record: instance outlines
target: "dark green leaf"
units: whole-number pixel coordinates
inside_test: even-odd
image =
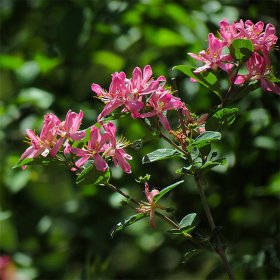
[[[169,158],[176,156],[181,156],[183,155],[176,150],[174,149],[162,148],[164,149],[158,149],[146,155],[142,158],[142,163],[144,164]]]
[[[194,73],[195,68],[191,66],[187,65],[180,65],[173,67],[173,70],[177,70],[187,75],[192,78],[193,78],[198,82],[218,95],[220,98],[221,94],[221,89],[219,84],[219,80],[215,73],[211,71],[206,71],[198,73]]]
[[[136,214],[127,218],[123,221],[118,223],[112,230],[110,234],[112,238],[118,231],[120,231],[136,222],[148,216],[144,213],[139,213],[137,214]]]
[[[179,181],[173,184],[166,187],[157,194],[154,198],[153,200],[155,204],[156,203],[165,195],[174,188],[180,184],[184,182],[184,180],[180,180],[182,181]]]
[[[252,42],[250,41],[252,40],[244,39],[234,39],[229,47],[231,56],[236,60],[240,61],[241,62],[245,62],[249,59],[252,54],[254,50],[254,47]]]
[[[218,159],[220,160],[212,161],[208,161],[200,167],[200,170],[204,172],[202,173],[205,173],[211,169],[219,165],[224,165],[226,163],[226,159]]]
[[[230,125],[235,121],[237,114],[239,110],[238,108],[223,108],[215,113],[206,123],[207,130],[208,129],[217,129],[217,128],[221,129],[222,127],[226,127]]]

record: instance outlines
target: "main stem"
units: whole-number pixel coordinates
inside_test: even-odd
[[[201,201],[209,223],[210,227],[212,231],[216,228],[215,223],[208,204],[201,182],[200,175],[198,174],[194,176],[197,187],[200,195]],[[216,252],[220,257],[227,272],[228,276],[230,280],[234,280],[235,278],[232,270],[231,269],[230,265],[226,256],[223,244],[219,236],[217,236],[217,246],[215,249]]]

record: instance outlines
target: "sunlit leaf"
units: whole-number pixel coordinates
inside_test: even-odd
[[[254,50],[254,47],[252,41],[247,39],[234,39],[229,47],[231,56],[236,60],[243,62],[245,62],[249,59],[252,54]]]
[[[194,79],[201,84],[215,93],[220,97],[221,95],[221,90],[218,77],[217,77],[215,73],[209,70],[210,71],[199,72],[201,73],[196,73],[192,72],[196,69],[192,66],[186,65],[179,65],[174,67],[173,66],[173,70],[177,70],[185,74]]]
[[[221,139],[221,135],[219,132],[213,131],[207,131],[202,134],[201,134],[196,138],[194,140],[187,148],[187,151],[191,151],[194,147],[195,148],[199,149],[205,146],[210,144],[212,142],[217,141]]]

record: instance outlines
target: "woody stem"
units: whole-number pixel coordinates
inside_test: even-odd
[[[194,177],[200,196],[202,204],[208,220],[212,233],[216,226],[207,201],[203,188],[201,184],[201,179],[199,174],[196,174]],[[229,278],[231,280],[235,280],[234,275],[227,258],[225,253],[224,246],[218,234],[216,238],[217,242],[217,246],[215,249],[216,253],[219,255],[226,270]]]

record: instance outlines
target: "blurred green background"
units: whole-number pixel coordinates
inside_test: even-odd
[[[108,190],[84,184],[76,187],[74,174],[62,167],[40,166],[29,167],[24,171],[12,168],[27,146],[23,141],[27,127],[39,131],[44,113],[51,111],[63,119],[69,109],[76,111],[83,110],[85,114],[83,128],[92,125],[102,108],[102,103],[94,98],[89,85],[94,82],[108,88],[112,72],[123,70],[130,76],[134,67],[150,64],[154,71],[154,76],[165,75],[171,85],[171,78],[176,76],[181,98],[196,112],[203,113],[218,102],[215,96],[172,69],[175,65],[187,63],[198,65],[194,60],[187,56],[187,52],[197,52],[207,47],[207,36],[209,32],[216,32],[220,20],[226,18],[231,22],[240,18],[273,23],[279,31],[279,0],[261,1],[238,0],[210,1],[205,0],[179,1],[149,0],[135,1],[88,1],[0,0],[1,28],[0,83],[0,137],[1,141],[0,192],[0,254],[11,256],[19,274],[27,279],[226,279],[218,258],[213,254],[201,254],[184,263],[183,255],[192,247],[187,241],[166,232],[167,226],[158,221],[158,230],[151,230],[147,218],[111,238],[109,232],[115,224],[127,216],[133,214],[132,210],[121,206],[119,197]],[[226,166],[217,169],[207,175],[208,186],[206,190],[217,225],[225,226],[222,232],[230,259],[238,279],[278,279],[280,266],[279,257],[279,202],[280,192],[279,153],[280,124],[279,119],[279,96],[257,90],[239,102],[240,115],[232,127],[223,133],[223,141],[213,148],[229,160]],[[146,143],[141,147],[128,148],[128,152],[133,155],[132,174],[124,176],[119,168],[112,168],[113,183],[140,199],[144,199],[143,186],[135,182],[136,177],[150,173],[152,177],[150,185],[160,189],[177,180],[174,170],[182,166],[181,162],[173,160],[141,166],[141,157],[159,147],[167,147],[163,142],[154,140]],[[201,230],[207,232],[208,227],[193,180],[185,176],[185,183],[177,188],[166,200],[166,205],[176,208],[175,215],[178,221],[190,212],[197,212],[201,219]],[[133,141],[145,136],[146,132],[139,122],[122,119],[118,125],[120,134]],[[279,49],[272,54],[272,60],[279,75]]]

